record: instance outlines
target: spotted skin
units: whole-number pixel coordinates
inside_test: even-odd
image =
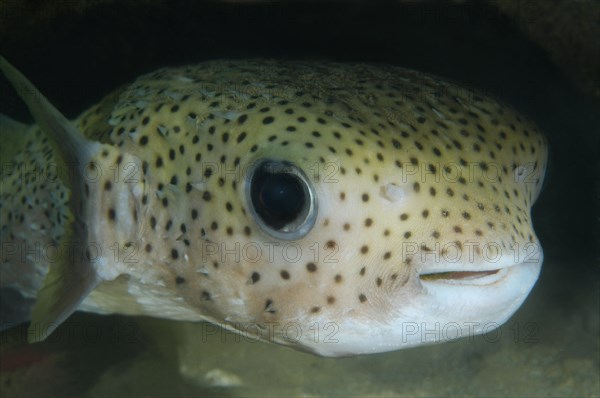
[[[530,210],[541,189],[547,154],[547,142],[535,125],[501,102],[432,76],[397,67],[251,60],[247,61],[214,61],[192,66],[163,69],[140,78],[82,114],[73,124],[89,139],[104,144],[93,157],[103,173],[89,193],[98,206],[87,222],[102,250],[95,268],[104,280],[79,306],[86,311],[149,315],[182,320],[207,320],[273,341],[320,354],[333,356],[386,351],[429,341],[400,341],[400,322],[443,319],[457,321],[480,319],[502,322],[516,310],[535,281],[541,260],[541,248],[532,227]],[[260,229],[249,210],[244,188],[248,169],[262,159],[286,159],[304,171],[316,190],[319,211],[315,225],[305,237],[292,242],[276,240]],[[15,173],[2,192],[2,243],[27,239],[59,241],[69,222],[62,213],[68,188],[58,180],[55,186],[29,185]],[[17,162],[48,162],[57,156],[36,127]],[[457,289],[447,304],[433,302],[430,296],[449,288],[475,289],[472,285],[460,285],[472,279],[486,281],[463,298]],[[528,260],[535,264],[523,283],[499,275]],[[500,291],[496,305],[492,297],[489,314],[472,303],[495,290]],[[334,335],[339,344],[326,344],[312,334],[315,326]],[[304,337],[289,338],[289,325],[301,328]],[[48,212],[26,207],[25,202],[48,204]],[[1,265],[15,270],[15,258]],[[47,264],[35,263],[34,268],[42,271]],[[437,315],[438,306],[450,315]],[[47,226],[41,231],[33,220]]]

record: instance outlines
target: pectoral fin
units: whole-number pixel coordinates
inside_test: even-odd
[[[85,221],[85,183],[82,171],[89,165],[92,154],[96,153],[101,144],[89,140],[38,91],[32,83],[0,56],[0,69],[27,105],[35,120],[53,144],[68,172],[63,176],[63,180],[70,190],[69,206],[70,218],[66,225],[66,232],[60,243],[60,254],[51,264],[32,311],[29,338],[31,342],[43,340],[74,311],[87,296],[101,281],[90,262],[85,249],[88,242],[88,233]]]

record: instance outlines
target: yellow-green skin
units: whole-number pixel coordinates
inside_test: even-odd
[[[82,114],[73,124],[90,140],[105,144],[91,156],[102,172],[88,193],[95,206],[86,214],[90,235],[99,248],[93,267],[101,282],[82,303],[80,310],[150,315],[181,320],[206,320],[272,341],[331,356],[385,351],[453,337],[405,337],[413,332],[403,326],[455,322],[463,332],[468,322],[501,324],[519,307],[537,278],[542,259],[541,248],[532,228],[530,210],[540,190],[547,160],[547,142],[536,126],[502,103],[432,76],[396,67],[329,63],[254,60],[246,61],[214,61],[186,67],[164,69],[142,77]],[[318,214],[315,225],[307,235],[293,243],[276,239],[260,228],[250,211],[245,189],[247,170],[262,159],[283,159],[304,170],[317,194]],[[12,188],[2,189],[2,220],[12,211],[11,222],[3,222],[2,242],[61,240],[68,214],[57,224],[55,213],[64,209],[68,188],[57,179],[51,197],[40,187],[13,194]],[[30,151],[20,155],[25,162],[56,155],[32,128]],[[19,203],[20,195],[56,204],[50,215]],[[47,223],[53,234],[31,231],[32,222]],[[29,260],[19,267],[43,270],[49,264]],[[8,187],[23,185],[18,175],[8,178]],[[24,281],[12,285],[30,293]],[[480,325],[472,328],[474,334],[489,330]],[[15,269],[15,258],[1,267]],[[23,223],[13,222],[23,214]]]

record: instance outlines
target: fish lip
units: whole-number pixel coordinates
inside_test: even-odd
[[[534,261],[513,262],[497,263],[493,267],[487,266],[476,267],[470,266],[452,269],[448,269],[445,267],[433,267],[418,273],[418,280],[422,283],[440,283],[458,285],[487,285],[497,283],[506,278],[514,269],[523,267],[534,264],[541,264],[541,258]]]
[[[420,282],[425,284],[432,283],[439,283],[455,285],[477,285],[479,286],[497,283],[504,279],[510,273],[513,268],[520,264],[516,264],[513,266],[504,267],[492,269],[476,271],[468,270],[433,272],[422,273],[418,275]]]
[[[467,280],[479,278],[495,274],[501,271],[501,269],[490,269],[492,270],[478,271],[448,271],[444,272],[424,273],[419,275],[420,280],[431,280],[446,279]]]

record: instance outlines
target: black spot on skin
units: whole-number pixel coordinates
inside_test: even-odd
[[[172,259],[176,260],[179,256],[179,254],[177,250],[176,249],[172,249],[171,251],[171,255]]]
[[[265,311],[266,311],[272,314],[276,312],[272,307],[273,303],[274,302],[270,299],[267,299],[265,302],[265,308],[264,306]]]
[[[306,264],[306,269],[307,267],[308,272],[315,272],[317,271],[317,267],[315,263],[311,262],[310,262]]]
[[[290,279],[290,275],[288,271],[282,270],[280,273],[281,278],[285,280],[289,280]]]
[[[251,280],[253,284],[258,282],[260,279],[260,274],[257,272],[253,272],[251,276]]]
[[[175,281],[177,285],[181,285],[181,284],[185,283],[185,278],[181,277],[182,276],[177,276],[175,280]]]
[[[367,301],[367,297],[363,294],[361,293],[358,297],[360,302],[363,303]]]

